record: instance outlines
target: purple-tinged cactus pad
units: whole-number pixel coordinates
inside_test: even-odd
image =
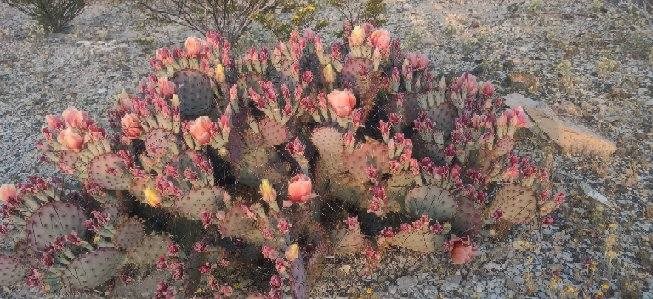
[[[149,132],[145,138],[145,147],[147,155],[152,158],[161,158],[165,156],[169,151],[171,146],[176,146],[176,142],[177,138],[173,133],[166,130],[161,129],[157,129]]]
[[[447,136],[451,133],[454,128],[455,122],[456,117],[458,116],[458,112],[457,108],[453,105],[445,102],[445,103],[440,104],[437,108],[426,110],[427,114],[435,124],[436,128],[440,130]]]
[[[57,237],[75,232],[81,236],[85,230],[83,224],[86,217],[83,211],[77,206],[73,204],[58,201],[46,204],[42,206],[31,215],[27,222],[27,232],[29,243],[38,250],[40,250],[50,245]]]
[[[153,298],[158,284],[163,281],[167,281],[170,275],[166,272],[159,271],[151,274],[141,279],[137,279],[130,283],[126,283],[121,280],[118,280],[115,286],[110,293],[110,298],[139,298],[146,299]]]
[[[136,265],[145,267],[153,264],[160,256],[165,255],[167,251],[167,247],[172,241],[168,236],[156,234],[144,237],[140,243],[140,244],[130,248],[127,253],[127,261]]]
[[[94,158],[88,167],[89,178],[103,188],[109,190],[128,190],[130,186],[131,178],[125,171],[127,167],[123,161],[118,155],[110,153]]]
[[[23,280],[26,274],[27,269],[19,260],[13,257],[2,254],[0,254],[0,286],[11,286]]]
[[[188,216],[192,219],[199,220],[201,213],[206,211],[211,212],[216,212],[225,208],[225,196],[228,196],[227,192],[217,187],[207,187],[209,188],[195,189],[190,191],[189,194],[182,198],[183,199],[176,200],[174,204],[175,210],[179,211],[183,215]]]
[[[142,242],[145,235],[144,226],[141,220],[136,218],[125,218],[119,220],[115,228],[115,233],[113,238],[113,242],[116,247],[123,249],[128,249],[133,247],[137,245]]]
[[[181,114],[184,119],[193,119],[203,115],[209,115],[211,111],[215,106],[213,86],[214,84],[211,78],[197,71],[187,70],[176,73],[172,80],[175,84],[177,88],[177,93],[180,98],[181,104],[180,110]]]
[[[117,273],[116,269],[120,266],[124,258],[124,254],[115,249],[103,248],[83,254],[72,261],[68,267],[64,270],[62,279],[71,287],[75,289],[91,289],[103,284],[113,277]]]
[[[379,243],[389,245],[395,247],[404,248],[413,251],[423,253],[432,253],[441,248],[444,242],[444,237],[433,233],[427,228],[423,228],[407,232],[399,232],[391,238],[380,237]]]
[[[336,232],[335,237],[336,243],[333,250],[335,255],[341,256],[354,255],[362,252],[368,243],[363,234],[358,230],[344,229]]]
[[[287,126],[279,123],[275,121],[268,118],[263,118],[258,124],[259,128],[267,146],[274,146],[279,145],[288,141],[290,137]]]
[[[407,195],[405,201],[406,210],[414,216],[420,216],[424,214],[428,215],[432,219],[443,220],[447,220],[452,218],[457,209],[457,203],[456,201],[449,191],[443,189],[437,186],[423,186],[412,189]]]

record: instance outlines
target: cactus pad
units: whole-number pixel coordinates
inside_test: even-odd
[[[74,259],[63,273],[63,281],[67,282],[70,287],[77,289],[91,289],[103,284],[113,277],[116,273],[116,269],[120,266],[124,258],[122,253],[114,249],[103,248],[83,254]]]
[[[242,238],[255,244],[261,244],[265,241],[258,227],[256,220],[247,217],[241,207],[236,206],[227,212],[224,219],[220,224],[220,231],[223,236],[235,238]]]
[[[225,208],[225,198],[228,202],[226,191],[216,187],[208,187],[210,188],[197,189],[191,190],[189,194],[183,198],[175,201],[174,205],[177,210],[181,213],[188,216],[192,219],[200,219],[200,214],[205,211],[214,212]]]
[[[72,232],[76,232],[81,236],[85,230],[83,224],[86,217],[81,209],[75,205],[58,201],[45,204],[33,213],[27,221],[27,233],[30,244],[40,250],[51,244],[57,237],[68,234]]]
[[[424,214],[428,215],[431,219],[444,220],[450,219],[456,211],[457,203],[456,201],[449,191],[443,189],[437,186],[431,186],[429,185],[415,188],[409,191],[405,200],[406,210],[414,216],[420,216]]]
[[[110,298],[139,298],[146,299],[153,298],[158,284],[159,283],[168,279],[168,273],[164,272],[155,272],[139,280],[127,284],[121,280],[118,281],[110,294]]]
[[[123,161],[118,155],[111,153],[103,155],[97,157],[89,164],[88,169],[89,179],[101,186],[102,188],[110,190],[128,190],[130,186],[131,178],[125,171],[127,167]]]
[[[481,208],[476,207],[475,203],[471,200],[464,199],[459,202],[455,216],[452,222],[453,228],[461,235],[476,235],[481,229],[483,227],[484,221]]]
[[[23,280],[26,274],[26,269],[24,265],[17,259],[6,255],[0,254],[0,286],[11,286]]]
[[[148,156],[153,157],[159,158],[165,156],[169,151],[172,146],[176,146],[177,137],[171,132],[164,130],[159,129],[151,131],[146,135],[145,140],[145,146],[146,152]]]
[[[336,243],[334,247],[334,254],[340,256],[353,255],[362,252],[366,245],[367,245],[367,241],[364,236],[360,232],[360,230],[343,230],[338,232],[337,232],[335,237]]]
[[[524,224],[529,222],[536,216],[537,202],[536,194],[532,189],[518,185],[508,185],[501,188],[497,193],[494,200],[489,208],[490,213],[498,209],[504,212],[502,219],[506,220],[514,224]]]
[[[213,86],[214,84],[211,78],[197,71],[185,70],[175,74],[171,81],[173,81],[177,87],[177,93],[180,98],[181,102],[180,110],[181,114],[184,119],[194,119],[203,115],[209,115],[211,111],[215,106]]]
[[[312,143],[315,145],[323,159],[329,159],[332,157],[337,160],[340,156],[341,151],[342,153],[343,143],[342,134],[334,128],[330,127],[325,127],[321,128],[318,128],[313,131],[311,138]]]
[[[260,120],[258,126],[267,146],[274,146],[279,145],[288,141],[290,137],[287,126],[275,121],[268,118],[263,118],[265,119]]]
[[[421,253],[434,253],[437,249],[442,247],[444,240],[442,236],[434,234],[427,229],[429,228],[423,228],[421,229],[414,230],[407,232],[399,232],[391,238],[385,238],[381,237],[379,243],[402,248]]]
[[[138,219],[134,218],[125,218],[116,225],[114,234],[113,241],[116,247],[124,249],[127,249],[137,245],[142,241],[145,234],[144,230],[144,226],[142,222]]]
[[[157,234],[145,236],[141,243],[129,249],[127,253],[127,260],[131,263],[133,263],[139,266],[146,266],[151,265],[161,256],[166,254],[168,244],[173,241],[168,236]]]
[[[445,102],[441,104],[437,107],[433,109],[428,109],[427,114],[430,118],[435,124],[436,128],[440,130],[447,136],[451,133],[454,128],[455,120],[458,115],[458,109],[453,105]]]

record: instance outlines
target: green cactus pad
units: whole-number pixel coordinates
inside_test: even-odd
[[[161,256],[167,254],[167,245],[173,241],[168,236],[157,234],[145,236],[139,244],[130,248],[127,252],[127,261],[142,267],[154,264],[155,261]]]
[[[200,219],[200,214],[205,211],[216,212],[225,208],[225,196],[228,196],[225,190],[215,187],[209,187],[205,188],[191,190],[188,195],[181,199],[174,202],[174,208],[180,213],[191,218],[196,220]]]
[[[56,201],[57,202],[51,202],[42,206],[31,215],[27,221],[27,231],[28,239],[31,245],[40,250],[50,245],[57,237],[69,234],[72,232],[76,232],[81,236],[85,230],[83,224],[86,217],[84,213],[78,206],[68,203]]]
[[[197,71],[185,70],[176,73],[172,80],[176,86],[176,94],[180,97],[181,105],[180,110],[181,114],[184,119],[194,119],[203,115],[209,115],[211,111],[215,106],[213,86],[215,86],[211,78]]]
[[[265,144],[270,147],[279,145],[288,141],[290,137],[289,131],[287,126],[268,118],[264,118],[259,121],[258,125],[261,134],[265,140]]]
[[[113,238],[113,242],[116,247],[123,249],[128,249],[133,247],[139,244],[143,239],[145,235],[144,228],[142,221],[136,218],[123,218],[118,221],[118,223],[115,227],[115,233]]]
[[[13,257],[2,254],[0,254],[0,286],[11,286],[23,280],[26,274],[27,270],[24,264],[17,259]]]
[[[405,200],[405,207],[408,212],[415,216],[420,216],[424,214],[428,215],[431,219],[442,220],[447,220],[452,218],[457,208],[457,203],[456,201],[449,191],[443,189],[437,186],[428,185],[415,188],[409,191]]]
[[[518,185],[508,185],[503,187],[497,192],[494,200],[488,209],[488,211],[492,212],[499,209],[503,212],[503,219],[515,224],[524,224],[530,222],[536,215],[536,194],[532,189]]]
[[[101,186],[103,188],[109,190],[128,190],[130,186],[131,178],[125,171],[127,167],[123,161],[118,155],[111,153],[95,157],[88,166],[89,179]]]
[[[62,280],[75,289],[91,289],[102,285],[117,274],[117,270],[123,261],[124,254],[115,249],[103,248],[83,254],[73,260],[63,272]]]

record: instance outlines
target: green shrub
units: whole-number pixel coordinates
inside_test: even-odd
[[[82,10],[85,6],[85,0],[0,0],[0,2],[4,2],[33,18],[39,25],[43,27],[46,32],[60,32],[65,29],[68,25]]]

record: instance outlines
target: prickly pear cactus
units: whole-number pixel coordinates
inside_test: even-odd
[[[436,219],[441,221],[450,219],[454,216],[458,204],[450,192],[437,186],[423,186],[412,189],[407,195],[405,200],[406,210],[414,216],[428,215],[432,219]]]
[[[0,286],[8,287],[20,282],[25,278],[27,271],[26,266],[18,259],[14,257],[4,254],[0,254]]]
[[[82,235],[85,231],[83,223],[86,218],[84,211],[74,204],[57,201],[43,205],[39,208],[26,220],[26,229],[28,238],[31,245],[40,250],[51,244],[56,239],[61,236],[66,235],[72,232]]]
[[[116,270],[121,264],[124,258],[123,254],[117,250],[108,248],[104,248],[89,252],[78,257],[70,263],[66,269],[62,273],[62,279],[66,285],[76,289],[91,289],[103,284],[116,275]]]
[[[344,27],[345,40],[326,47],[321,37],[311,31],[293,32],[288,40],[277,43],[272,49],[254,48],[239,56],[232,53],[230,43],[212,31],[203,38],[189,37],[181,48],[160,48],[150,62],[152,70],[133,91],[119,93],[108,115],[113,132],[107,132],[84,112],[74,108],[46,117],[40,149],[48,160],[80,184],[75,191],[36,177],[18,185],[0,185],[0,233],[5,235],[15,253],[0,255],[0,286],[24,282],[45,292],[67,294],[71,291],[101,292],[114,297],[180,298],[185,297],[212,298],[242,297],[305,298],[330,256],[364,259],[368,268],[379,265],[381,254],[392,248],[428,254],[447,248],[455,265],[473,261],[473,241],[482,229],[526,223],[552,212],[565,201],[562,193],[552,194],[549,170],[539,169],[531,159],[514,154],[519,129],[526,127],[525,112],[520,107],[505,108],[490,82],[479,82],[469,73],[452,79],[438,75],[426,55],[403,51],[391,33],[368,24]]]
[[[185,70],[183,71],[177,72],[171,80],[178,88],[177,93],[180,98],[182,104],[180,107],[182,116],[186,119],[193,119],[203,115],[209,115],[212,110],[216,105],[215,95],[214,91],[216,87],[211,78],[197,71],[189,70]]]

